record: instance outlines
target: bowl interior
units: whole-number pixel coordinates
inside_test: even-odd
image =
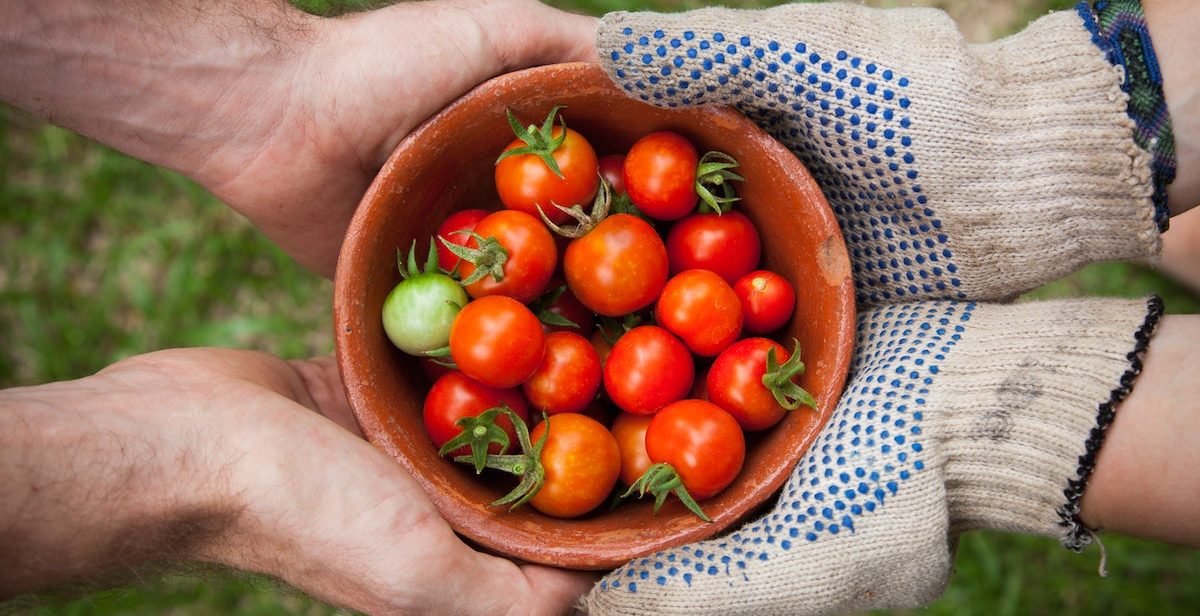
[[[494,79],[470,92],[417,130],[398,146],[361,202],[342,248],[335,284],[336,350],[348,397],[364,434],[376,446],[395,458],[416,478],[456,531],[484,548],[519,559],[578,569],[609,569],[635,557],[710,536],[738,521],[778,489],[828,418],[841,392],[851,356],[854,310],[849,263],[841,235],[826,202],[810,175],[793,155],[740,114],[727,108],[661,109],[634,101],[618,90],[595,64],[565,64],[522,71]],[[380,315],[385,296],[399,280],[395,253],[417,237],[420,251],[443,218],[456,209],[500,207],[493,181],[493,161],[514,136],[505,118],[506,106],[524,123],[540,123],[552,106],[562,104],[567,124],[589,138],[599,154],[622,153],[639,137],[654,130],[673,130],[690,137],[701,151],[721,150],[741,161],[740,209],[755,222],[761,234],[765,267],[785,275],[797,288],[797,309],[785,335],[799,340],[807,370],[800,383],[818,399],[819,409],[792,412],[776,427],[750,438],[745,467],[733,485],[701,505],[714,521],[705,524],[672,499],[654,516],[651,499],[628,502],[575,519],[549,518],[528,506],[512,511],[487,505],[510,489],[508,481],[484,482],[467,467],[439,458],[422,427],[422,403],[429,384],[413,358],[394,348],[383,333]]]

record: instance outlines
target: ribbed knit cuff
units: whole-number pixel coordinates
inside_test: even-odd
[[[1176,172],[1175,148],[1171,120],[1162,87],[1163,80],[1140,0],[1101,0],[1093,3],[1079,2],[1076,9],[1097,45],[1113,65],[1124,67],[1125,77],[1121,87],[1129,97],[1128,115],[1136,124],[1134,141],[1152,155],[1155,219],[1161,231],[1167,230],[1170,213],[1167,203],[1166,188],[1174,179]]]
[[[956,531],[983,528],[1056,536],[1068,547],[1080,551],[1090,540],[1090,532],[1078,519],[1078,506],[1107,429],[1141,369],[1141,358],[1162,311],[1161,301],[1156,297],[1145,300],[1075,300],[977,308],[976,319],[989,321],[989,330],[978,332],[956,348],[957,378],[943,380],[929,403],[944,408],[941,431],[950,519]]]

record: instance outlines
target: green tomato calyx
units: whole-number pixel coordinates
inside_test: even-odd
[[[470,452],[468,456],[455,457],[457,462],[461,458],[468,458],[473,465],[477,474],[483,473],[491,443],[499,444],[501,455],[507,450],[511,442],[507,433],[495,421],[499,414],[506,411],[516,417],[506,405],[500,405],[486,410],[475,416],[462,417],[454,423],[462,429],[460,433],[445,443],[438,451],[438,456],[444,456],[464,446],[469,448]],[[518,418],[513,421],[522,423]]]
[[[509,510],[514,510],[526,503],[540,490],[545,480],[545,469],[541,462],[541,454],[549,434],[550,425],[547,423],[545,432],[536,444],[531,443],[529,431],[524,421],[507,407],[502,407],[498,411],[508,416],[515,429],[521,452],[516,454],[486,455],[484,467],[509,473],[520,478],[519,484],[506,495],[492,502],[492,506],[510,505]],[[454,461],[475,463],[472,456],[457,456]],[[543,413],[543,422],[547,419]]]
[[[729,182],[736,181],[744,181],[746,179],[732,170],[740,166],[734,158],[722,152],[710,151],[701,157],[696,173],[695,189],[701,200],[700,210],[720,214],[730,211],[734,203],[739,200],[735,187]]]
[[[544,223],[553,231],[559,235],[571,239],[576,239],[584,236],[594,228],[608,216],[612,199],[612,191],[610,183],[601,177],[596,195],[592,205],[590,213],[585,213],[579,204],[568,207],[552,203],[553,206],[576,220],[577,224],[570,226],[559,225],[550,220],[540,205],[538,205],[538,212]]]
[[[475,268],[470,275],[460,281],[465,286],[474,283],[490,275],[496,283],[501,282],[505,274],[504,269],[509,256],[508,250],[494,237],[482,237],[474,232],[462,230],[454,233],[467,234],[476,240],[477,247],[473,248],[453,243],[443,238],[438,238],[447,249],[461,260],[456,266],[456,271],[463,261],[471,263]]]
[[[622,499],[630,496],[636,491],[639,499],[648,492],[655,496],[653,512],[657,514],[668,495],[674,493],[689,510],[705,522],[712,522],[687,490],[675,468],[669,463],[662,462],[653,464],[621,495]]]
[[[564,105],[557,105],[551,109],[540,128],[535,125],[522,126],[510,109],[506,109],[507,119],[515,135],[527,145],[505,151],[497,158],[496,163],[510,156],[523,155],[531,155],[539,157],[555,175],[561,179],[565,177],[553,155],[565,140],[567,135],[567,129],[565,119],[559,116],[561,130],[558,136],[554,137],[553,132],[555,116]]]
[[[772,394],[779,405],[787,410],[794,410],[803,404],[815,409],[817,404],[815,398],[795,382],[796,378],[804,373],[806,368],[800,357],[800,345],[797,339],[793,339],[794,349],[788,360],[781,365],[776,356],[776,347],[772,346],[767,352],[766,363],[766,370],[762,378],[762,383]]]

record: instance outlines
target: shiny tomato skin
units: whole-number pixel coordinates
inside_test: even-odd
[[[668,264],[666,248],[656,230],[643,219],[627,214],[614,214],[607,217],[588,233],[569,244],[563,256],[563,272],[570,290],[586,306],[597,314],[608,316],[621,316],[634,312],[652,304],[661,291],[668,277]]]
[[[670,404],[653,416],[646,433],[646,449],[650,460],[655,463],[668,462],[678,473],[686,489],[696,501],[710,498],[724,489],[735,480],[742,467],[745,457],[745,437],[734,418],[715,404],[699,400],[685,399]]]
[[[449,345],[452,361],[467,375],[493,387],[508,388],[517,386],[532,376],[541,363],[544,350],[544,336],[540,321],[526,306],[508,296],[494,295],[472,300],[459,313],[451,329]]]
[[[652,463],[646,451],[645,439],[646,431],[653,416],[620,412],[613,421],[610,430],[618,444],[621,457],[621,464],[620,481],[627,486],[633,485],[646,471]]]
[[[505,295],[524,303],[532,302],[545,290],[556,269],[558,261],[558,250],[553,236],[545,225],[539,219],[522,212],[511,210],[501,210],[490,214],[475,225],[474,232],[483,238],[494,237],[508,253],[502,280],[498,281],[490,274],[464,287],[470,296],[476,298],[492,295]],[[475,266],[464,260],[459,266],[462,279],[467,279],[475,270]],[[473,237],[468,240],[467,247],[477,248],[480,242]]]
[[[730,413],[745,432],[767,429],[779,422],[787,412],[775,399],[771,392],[761,381],[766,369],[768,351],[774,347],[777,361],[781,364],[790,357],[790,352],[778,343],[766,338],[755,337],[739,340],[724,351],[715,359],[706,377],[708,400]]]
[[[743,325],[742,307],[737,295],[729,285],[718,275],[708,270],[697,269],[681,272],[668,280],[656,304],[655,315],[656,322],[680,338],[693,353],[707,357],[715,356],[739,337]]]
[[[481,209],[466,209],[454,212],[442,222],[437,231],[437,236],[453,244],[465,245],[470,237],[468,233],[456,233],[460,231],[472,231],[478,223],[488,215],[488,211]],[[455,255],[439,241],[437,241],[438,261],[439,268],[448,272],[459,262],[459,258]]]
[[[491,387],[467,376],[459,371],[451,370],[440,377],[430,389],[426,396],[423,407],[423,419],[426,431],[435,447],[440,449],[443,445],[461,432],[461,428],[454,423],[461,418],[476,416],[486,410],[503,404],[508,406],[519,417],[528,423],[529,408],[520,390],[513,388],[503,389]],[[506,415],[497,415],[496,423],[508,434],[510,442],[509,453],[515,447],[519,447],[514,426]],[[465,446],[448,454],[449,459],[459,455],[469,455],[470,449]],[[488,447],[489,453],[500,454],[499,444],[493,443]]]
[[[620,454],[617,442],[605,426],[590,417],[572,412],[550,416],[530,432],[531,442],[537,443],[548,428],[549,433],[540,458],[545,471],[545,482],[529,502],[537,510],[547,515],[562,518],[576,517],[587,513],[606,502],[620,474]]]
[[[674,220],[684,217],[695,209],[698,199],[695,186],[699,155],[695,147],[686,137],[672,131],[658,131],[642,136],[627,152],[623,169],[623,174],[626,192],[642,213],[657,220]]]
[[[735,210],[721,214],[696,214],[680,220],[668,231],[666,242],[671,272],[676,273],[690,269],[705,269],[715,272],[732,285],[741,277],[758,267],[762,251],[760,237],[752,221],[742,213]]]
[[[743,308],[745,331],[756,334],[765,334],[779,329],[792,317],[796,304],[796,295],[793,287],[782,275],[766,270],[756,270],[737,280],[733,287]]]
[[[664,328],[652,325],[635,327],[620,337],[613,346],[604,365],[604,387],[609,399],[621,409],[635,414],[652,414],[664,406],[686,396],[692,387],[695,369],[692,355],[681,341]]]
[[[602,371],[600,357],[590,341],[579,334],[564,331],[551,333],[545,336],[545,351],[541,364],[535,373],[522,384],[522,390],[534,409],[551,415],[561,413],[582,413],[595,398],[602,381]]]
[[[554,203],[566,207],[579,204],[588,210],[599,184],[598,163],[597,155],[588,140],[575,130],[568,128],[565,139],[552,155],[564,177],[558,177],[537,155],[521,154],[505,157],[495,165],[495,184],[501,201],[506,208],[524,212],[540,220],[539,207],[556,224],[569,222],[569,216],[556,208]],[[506,147],[505,151],[527,146],[523,140],[515,139]],[[555,138],[562,134],[562,126],[555,126],[552,133]]]

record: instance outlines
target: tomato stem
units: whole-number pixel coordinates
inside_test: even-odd
[[[739,198],[731,181],[744,181],[746,179],[732,170],[741,165],[731,156],[722,152],[710,151],[702,156],[696,171],[695,189],[701,200],[700,208],[702,212],[708,210],[719,215],[729,211]]]
[[[770,391],[779,405],[788,410],[794,410],[803,404],[815,409],[817,404],[815,398],[795,382],[795,378],[803,374],[807,368],[801,360],[800,344],[797,339],[793,338],[794,347],[791,356],[780,366],[776,356],[776,347],[772,346],[767,352],[766,364],[766,370],[762,378],[763,385]]]
[[[609,182],[601,176],[598,189],[590,213],[585,213],[580,205],[574,205],[567,207],[551,203],[558,209],[576,220],[578,224],[573,226],[563,226],[552,222],[539,205],[537,206],[539,214],[545,224],[558,235],[572,239],[577,239],[587,234],[609,215],[612,198],[612,190]]]
[[[650,492],[656,497],[653,512],[657,514],[668,495],[674,493],[686,507],[690,511],[705,522],[711,522],[710,518],[706,515],[684,486],[681,478],[675,468],[670,463],[660,462],[651,465],[628,489],[620,498],[625,498],[631,495],[636,491],[639,498]]]
[[[513,423],[521,450],[519,454],[487,455],[483,467],[506,472],[521,478],[518,486],[504,496],[492,502],[492,506],[510,505],[509,510],[514,510],[529,501],[541,488],[545,480],[545,469],[541,462],[541,454],[549,434],[550,426],[548,422],[544,433],[536,444],[531,443],[528,427],[512,410],[504,406],[497,411],[505,414]],[[476,462],[472,456],[456,456],[455,462]]]
[[[489,454],[489,448],[492,443],[499,444],[501,454],[508,449],[510,442],[508,435],[496,422],[496,418],[499,413],[506,411],[511,415],[510,419],[517,416],[505,404],[485,410],[476,416],[462,417],[454,423],[462,429],[460,433],[445,443],[438,451],[438,456],[444,456],[464,446],[470,448],[470,455],[455,457],[456,461],[464,457],[472,463],[477,474],[482,473]]]
[[[564,118],[559,117],[562,130],[557,138],[553,136],[554,119],[558,111],[565,106],[557,105],[551,109],[540,128],[532,124],[526,127],[522,126],[510,109],[505,108],[508,121],[514,133],[526,146],[504,151],[496,160],[497,164],[502,160],[508,157],[518,155],[531,155],[539,157],[558,178],[565,178],[557,162],[552,155],[565,140],[567,135],[567,129]]]
[[[438,238],[447,249],[462,261],[471,263],[475,268],[470,275],[460,282],[464,286],[472,284],[490,275],[497,282],[501,282],[504,277],[504,269],[509,256],[508,250],[494,237],[489,236],[485,238],[472,231],[462,230],[454,233],[466,234],[475,239],[477,243],[477,249],[453,243],[443,238]]]

